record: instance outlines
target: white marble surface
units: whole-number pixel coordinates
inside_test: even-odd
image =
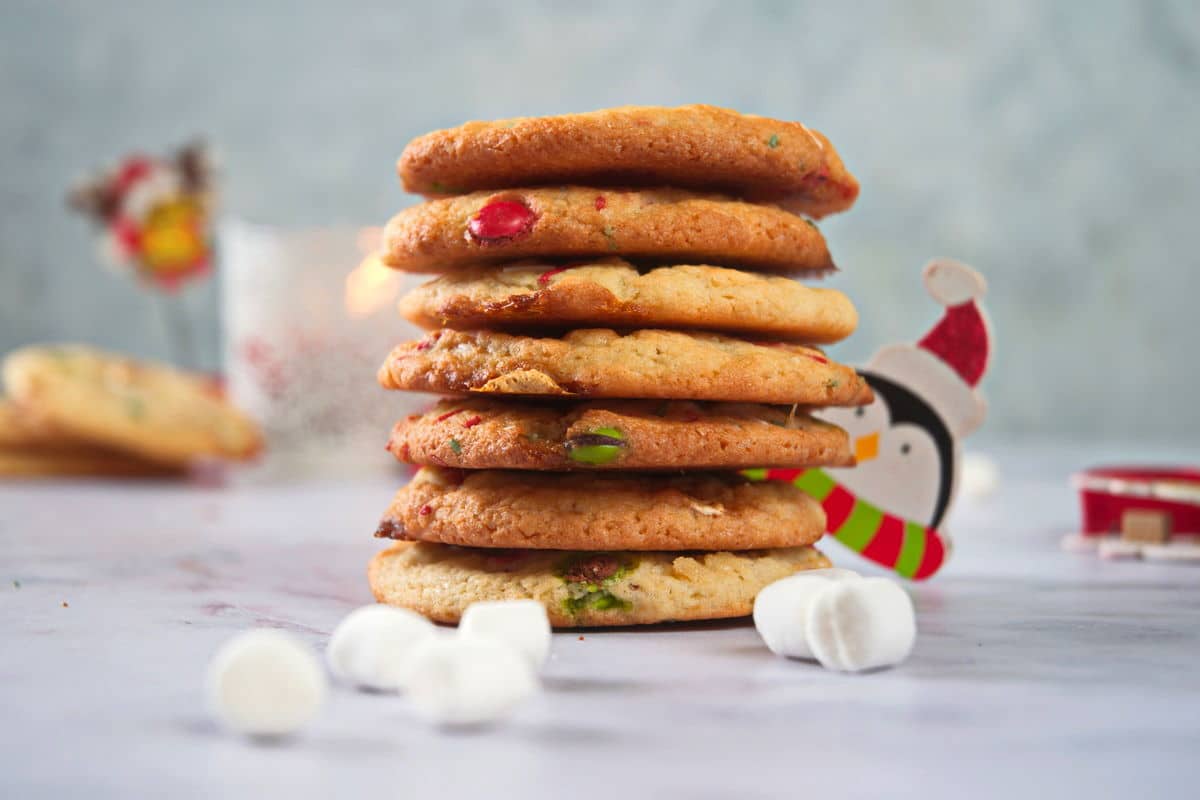
[[[287,628],[319,648],[344,612],[369,600],[362,569],[377,545],[369,535],[395,481],[224,489],[82,484],[0,485],[0,792],[2,797],[347,797],[368,795],[570,797],[1052,797],[1194,797],[1200,769],[1200,568],[1103,562],[1058,551],[1057,538],[1074,524],[1076,509],[1064,477],[1074,467],[1121,453],[1044,448],[1002,450],[1003,485],[997,495],[958,510],[956,559],[933,583],[912,587],[921,634],[911,661],[894,670],[848,677],[772,657],[746,623],[556,635],[543,695],[507,726],[471,734],[434,732],[416,721],[400,698],[339,690],[307,734],[285,745],[260,746],[223,734],[206,718],[201,690],[203,665],[218,643],[236,631],[257,625]],[[832,544],[827,550],[845,565],[853,561]]]

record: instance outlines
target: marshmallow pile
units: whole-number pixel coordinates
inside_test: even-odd
[[[916,630],[914,609],[909,597],[895,582],[885,578],[865,578],[850,570],[832,568],[803,572],[773,583],[760,592],[755,602],[753,615],[755,627],[772,653],[791,658],[815,660],[828,669],[845,672],[859,672],[898,664],[907,658],[915,644]]]
[[[377,605],[362,607],[349,614],[334,631],[325,654],[330,672],[344,684],[381,692],[403,692],[418,715],[435,724],[450,726],[478,726],[501,720],[540,688],[539,672],[550,652],[551,628],[544,607],[535,600],[477,602],[467,609],[456,632],[447,634],[422,616],[404,609]],[[280,737],[296,732],[314,717],[327,694],[327,677],[313,651],[290,634],[272,630],[253,630],[235,636],[220,648],[208,668],[208,697],[215,716],[232,731],[255,737]]]
[[[444,632],[424,617],[406,609],[380,605],[362,607],[349,614],[334,630],[325,655],[329,670],[341,683],[377,692],[403,692],[417,714],[431,723],[447,726],[480,726],[503,719],[540,688],[539,672],[548,658],[552,631],[544,606],[535,600],[477,602],[467,608],[455,633]],[[865,578],[850,570],[832,568],[802,572],[771,584],[759,593],[753,609],[754,624],[769,650],[784,657],[813,660],[834,671],[857,672],[898,664],[907,658],[915,644],[916,628],[912,600],[895,582],[884,578]],[[274,630],[252,630],[233,637],[219,649],[208,668],[208,697],[216,717],[229,729],[254,737],[280,737],[296,732],[315,716],[327,694],[327,677],[317,657],[305,644],[289,634]]]

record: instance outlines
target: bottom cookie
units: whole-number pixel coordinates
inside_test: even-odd
[[[750,615],[757,592],[774,581],[803,570],[830,567],[828,559],[812,546],[736,552],[588,552],[479,549],[420,542],[403,542],[374,556],[368,568],[369,585],[378,602],[410,608],[438,622],[457,623],[467,606],[476,601],[535,598],[546,606],[551,624],[560,628],[629,625],[728,618]]]

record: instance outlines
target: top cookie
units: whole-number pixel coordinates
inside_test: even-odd
[[[835,269],[823,237],[814,224],[780,208],[743,202],[719,195],[704,195],[675,189],[601,190],[578,185],[477,192],[460,197],[433,200],[401,211],[385,228],[382,260],[389,266],[411,272],[445,272],[466,266],[528,258],[593,258],[619,255],[632,260],[677,263],[707,263],[780,272],[819,274]]]
[[[479,393],[483,394],[568,397],[674,399],[819,406],[868,404],[873,399],[870,387],[854,369],[828,360],[819,350],[795,344],[753,342],[712,334],[643,329],[623,335],[608,329],[578,329],[560,338],[536,338],[485,331],[460,332],[449,329],[431,332],[419,340],[396,346],[380,369],[377,377],[384,388],[452,394]]]
[[[556,183],[579,183],[593,185],[664,185],[727,193],[757,202],[771,202],[816,218],[850,208],[860,187],[825,136],[797,122],[786,122],[704,105],[670,108],[629,106],[579,114],[468,123],[457,128],[432,132],[410,142],[399,159],[398,170],[406,190],[427,195],[457,194],[477,190]]]
[[[158,463],[180,465],[199,457],[249,458],[261,447],[257,427],[218,395],[208,381],[158,364],[143,362],[81,346],[39,346],[15,351],[4,360],[3,375],[8,394],[22,407],[66,435],[138,455]]]
[[[557,267],[544,263],[471,267],[438,277],[406,294],[400,301],[401,314],[426,329],[445,327],[466,330],[477,328],[561,330],[574,327],[662,328],[703,330],[814,343],[832,343],[847,337],[857,325],[857,312],[848,298],[836,289],[809,287],[785,277],[703,265],[664,266],[643,272],[619,258]]]

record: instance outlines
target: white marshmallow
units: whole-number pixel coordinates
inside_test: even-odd
[[[795,658],[810,659],[816,658],[807,644],[807,611],[814,598],[833,581],[859,579],[860,575],[854,571],[836,568],[829,568],[802,572],[774,582],[761,590],[754,601],[753,618],[756,629],[770,650],[778,655]]]
[[[1143,557],[1149,561],[1170,561],[1188,563],[1200,563],[1200,544],[1189,541],[1177,541],[1171,540],[1164,544],[1155,545],[1149,544],[1143,545],[1141,551]]]
[[[964,498],[982,500],[993,494],[998,488],[1000,481],[999,467],[993,459],[980,453],[970,452],[964,453],[959,480],[959,491]]]
[[[807,643],[816,658],[827,669],[854,672],[898,664],[907,658],[914,646],[916,634],[915,613],[909,596],[893,581],[883,578],[865,578],[858,580],[830,582],[812,601],[807,612]]]
[[[333,674],[341,680],[362,687],[387,691],[401,690],[412,653],[418,644],[425,639],[436,635],[436,627],[427,619],[411,610],[381,605],[369,605],[357,609],[345,617],[333,632],[326,651],[326,659]]]
[[[407,680],[407,694],[417,712],[432,723],[451,726],[481,725],[501,719],[537,690],[540,682],[523,654],[497,638],[477,635],[465,637],[434,637],[421,642],[413,655]]]
[[[326,695],[327,679],[318,659],[304,643],[281,631],[257,629],[238,634],[220,647],[210,663],[207,676],[208,697],[213,713],[228,727],[240,733],[257,736],[282,736],[297,731],[315,715]]]
[[[545,607],[541,602],[531,599],[520,600],[483,601],[470,604],[463,614],[457,630],[460,636],[490,636],[503,640],[521,652],[535,671],[540,670],[547,658],[551,642],[551,627]]]
[[[1105,536],[1098,545],[1098,553],[1101,558],[1107,560],[1121,560],[1142,558],[1142,544],[1125,540],[1115,536]]]
[[[1060,541],[1060,545],[1061,549],[1067,552],[1090,553],[1095,554],[1099,548],[1102,537],[1100,536],[1072,532],[1064,535]]]

